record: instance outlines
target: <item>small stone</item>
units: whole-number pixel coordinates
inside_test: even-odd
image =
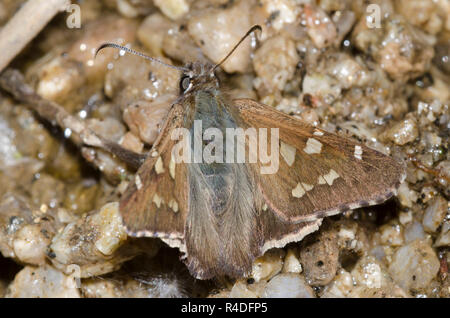
[[[14,281],[10,284],[8,292],[6,296],[8,298],[80,298],[80,293],[75,279],[60,272],[49,266],[34,267],[30,266],[27,266],[15,276]]]
[[[261,292],[262,288],[266,285],[266,282],[254,282],[253,284],[249,284],[244,281],[246,280],[238,280],[234,285],[231,290],[228,296],[230,298],[256,298],[260,297]]]
[[[268,280],[280,272],[283,266],[284,251],[280,249],[274,249],[268,251],[262,256],[256,259],[253,264],[252,271],[252,278],[257,282],[264,280]]]
[[[105,205],[101,209],[93,218],[92,221],[98,224],[99,228],[98,229],[100,234],[95,243],[96,248],[105,255],[110,255],[126,240],[127,236],[125,229],[122,223],[122,219],[119,210],[119,206],[117,202],[113,202]]]
[[[105,118],[107,119],[101,120],[94,118],[88,119],[86,122],[88,127],[92,130],[98,135],[109,140],[118,142],[117,141],[125,134],[126,130],[122,122],[117,119],[110,117]]]
[[[406,291],[419,291],[425,289],[436,276],[440,267],[440,263],[436,254],[429,244],[420,240],[416,240],[406,245],[401,247],[397,250],[389,267],[389,271],[396,283]]]
[[[369,288],[381,288],[383,283],[384,277],[387,274],[383,273],[383,272],[381,263],[372,256],[367,256],[369,257],[362,258],[355,266],[351,273],[357,284],[363,285]]]
[[[351,272],[352,277],[353,279],[354,287],[347,296],[361,298],[372,297],[408,297],[407,293],[397,286],[393,281],[382,262],[378,260],[373,256],[365,256],[359,260]]]
[[[98,211],[92,212],[88,215],[85,215],[79,219],[66,225],[60,232],[53,237],[49,250],[55,255],[51,260],[54,267],[68,274],[70,267],[74,264],[80,267],[80,277],[84,278],[101,275],[118,269],[122,263],[132,258],[137,254],[143,251],[148,254],[157,252],[159,245],[153,241],[141,241],[134,244],[130,244],[125,248],[120,248],[126,241],[127,237],[119,210],[119,206],[118,202],[113,202],[105,205]],[[145,243],[144,247],[139,246]]]
[[[189,5],[187,1],[185,0],[154,0],[154,4],[168,17],[173,20],[176,20],[180,18],[189,11]]]
[[[294,23],[298,17],[299,8],[294,1],[288,0],[261,0],[255,8],[256,12],[256,16],[252,16],[257,19],[258,24],[264,24],[260,22],[269,21],[271,22],[266,27],[271,27],[278,31],[283,29],[284,26]],[[265,29],[262,36],[264,36],[264,33],[269,33],[270,31],[265,32]]]
[[[275,276],[268,282],[261,297],[268,298],[315,298],[314,292],[310,286],[306,283],[304,278],[300,275],[292,273],[284,273]]]
[[[417,192],[409,188],[409,187],[407,182],[403,182],[398,189],[398,191],[397,196],[401,204],[402,205],[409,208],[412,208],[418,198],[418,196]]]
[[[152,102],[142,100],[131,104],[125,109],[123,116],[124,120],[127,124],[133,134],[140,137],[139,138],[144,142],[148,144],[153,144],[160,132],[163,122],[167,115],[171,105],[175,97],[171,95],[165,95],[167,96],[162,96]]]
[[[253,66],[258,77],[254,84],[263,97],[264,96],[277,91],[283,90],[287,82],[288,81],[293,78],[299,59],[298,55],[296,51],[295,44],[287,35],[278,35],[267,40],[262,45],[255,53],[253,61]]]
[[[338,273],[334,279],[330,284],[326,286],[321,298],[342,298],[347,296],[351,291],[354,287],[354,283],[352,275],[348,272],[343,269],[339,269]]]
[[[400,212],[399,216],[399,220],[402,225],[405,225],[413,221],[412,212],[410,211],[406,212]]]
[[[290,248],[287,252],[285,257],[283,266],[282,271],[284,273],[301,273],[302,271],[302,267],[298,257],[298,252],[296,249]]]
[[[302,17],[304,20],[307,27],[307,33],[317,48],[324,48],[332,44],[335,39],[336,39],[337,35],[336,27],[331,19],[324,10],[318,7],[314,7],[309,5],[305,5],[304,10]]]
[[[341,89],[338,82],[330,76],[322,74],[315,73],[311,73],[306,75],[303,80],[303,86],[302,92],[305,93],[322,98],[323,99],[327,98],[334,99],[341,95]]]
[[[443,221],[449,209],[448,201],[440,196],[436,196],[429,204],[428,207],[425,211],[425,214],[422,222],[425,230],[432,233],[435,232]]]
[[[97,183],[91,182],[85,183],[73,183],[68,185],[66,191],[65,199],[63,203],[63,207],[68,210],[78,215],[89,212],[95,208],[95,201],[98,194],[99,186]]]
[[[59,206],[63,200],[65,193],[65,187],[63,182],[51,176],[41,172],[39,179],[35,180],[31,186],[31,194],[33,202],[37,205],[45,204],[51,208],[54,208]]]
[[[409,243],[417,239],[421,240],[425,238],[425,233],[422,224],[416,221],[407,226],[405,229],[404,234],[406,244],[407,243]]]
[[[174,23],[159,13],[155,13],[145,18],[139,27],[137,32],[137,36],[139,40],[152,55],[153,56],[163,56],[163,49],[162,51],[164,36],[167,34],[168,30],[174,26]]]
[[[315,285],[323,286],[327,284],[335,277],[339,262],[339,251],[337,234],[334,230],[326,229],[322,229],[321,231],[312,235],[307,237],[301,244],[300,255],[300,260],[302,264],[306,280],[310,285],[317,286]]]
[[[50,239],[43,234],[41,226],[38,224],[32,224],[22,227],[16,234],[13,243],[13,247],[16,257],[21,261],[25,263],[36,265],[41,265],[45,264],[46,256],[46,251],[47,247],[50,243]]]
[[[417,122],[412,116],[407,115],[405,120],[401,121],[397,123],[387,131],[387,137],[396,144],[401,146],[413,141],[418,137],[419,133]]]
[[[251,1],[240,1],[225,9],[214,9],[205,11],[200,15],[195,16],[190,19],[188,23],[188,32],[205,55],[215,63],[219,63],[232,49],[239,41],[251,26],[250,17]],[[246,39],[233,54],[223,63],[222,68],[228,73],[236,72],[243,73],[247,71],[250,65],[250,39]]]
[[[403,230],[402,226],[398,224],[392,223],[393,224],[388,224],[384,225],[380,228],[381,236],[380,240],[382,244],[387,245],[396,246],[400,246],[402,245],[404,241],[403,234]]]
[[[450,246],[450,221],[445,221],[442,226],[441,232],[440,233],[437,239],[436,238],[435,246],[438,247]]]
[[[120,139],[119,144],[124,148],[137,153],[141,153],[143,151],[144,145],[140,138],[138,137],[134,134],[130,132],[128,132]]]
[[[354,86],[362,86],[367,85],[368,81],[367,71],[354,59],[347,55],[341,54],[343,55],[337,55],[337,59],[335,63],[331,65],[331,69],[329,73],[338,80],[340,84],[343,89],[348,89]]]

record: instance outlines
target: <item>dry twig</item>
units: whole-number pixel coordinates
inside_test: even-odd
[[[14,96],[19,101],[24,103],[34,111],[42,118],[48,121],[54,126],[58,126],[65,131],[68,130],[70,138],[76,145],[80,147],[84,145],[102,149],[116,156],[136,169],[143,163],[145,156],[140,154],[135,153],[124,148],[114,142],[109,141],[98,135],[84,124],[84,122],[68,113],[65,109],[56,103],[45,99],[38,95],[29,85],[25,83],[23,75],[18,70],[8,69],[0,74],[0,87]]]
[[[0,29],[0,52],[2,52],[0,56],[0,73],[16,56],[46,25],[58,12],[64,10],[71,2],[67,0],[28,0],[21,8],[8,22],[4,27]]]

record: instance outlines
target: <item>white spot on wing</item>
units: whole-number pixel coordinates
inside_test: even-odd
[[[323,185],[321,184],[326,184],[327,183],[325,179],[324,180],[323,176],[319,176],[318,180],[318,184]]]
[[[268,207],[266,203],[264,203],[263,207],[262,205],[262,210],[265,211],[267,211]]]
[[[163,202],[163,199],[156,193],[155,192],[153,199],[153,204],[154,202],[157,207],[157,208],[161,208],[160,207]]]
[[[363,151],[361,147],[362,146],[356,145],[355,146],[354,155],[356,159],[362,160],[362,155]]]
[[[339,178],[339,174],[335,171],[332,168],[329,173],[323,176],[323,178],[327,184],[331,186],[336,179]],[[319,176],[319,184],[322,184],[320,178]]]
[[[280,149],[280,153],[281,155],[288,165],[288,166],[292,166],[295,160],[296,150],[296,148],[281,141]]]
[[[317,136],[323,136],[324,135],[323,132],[319,131],[320,130],[315,130],[313,134]]]
[[[177,201],[173,199],[171,199],[168,204],[169,208],[171,208],[175,213],[178,212],[179,209]]]
[[[173,156],[172,154],[171,159],[169,163],[169,173],[172,179],[175,179],[175,170],[176,164],[174,160]]]
[[[136,186],[139,191],[142,187],[142,182],[140,176],[137,174],[136,173],[135,182]]]
[[[309,138],[305,147],[304,150],[307,154],[320,154],[322,146],[322,143],[317,140],[313,138]]]
[[[307,191],[308,191],[312,190],[314,186],[309,184],[303,183],[302,184],[303,188]]]
[[[161,156],[159,156],[156,162],[154,167],[157,174],[160,174],[164,172],[165,171],[164,169],[163,162]]]
[[[297,198],[301,198],[306,192],[305,191],[300,183],[298,183],[296,187],[292,190],[292,196]]]

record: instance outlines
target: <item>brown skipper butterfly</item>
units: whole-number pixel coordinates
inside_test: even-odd
[[[306,235],[318,229],[323,218],[352,209],[381,203],[393,196],[405,176],[404,167],[392,158],[361,144],[314,127],[265,105],[249,99],[232,100],[222,92],[215,71],[234,51],[245,38],[260,27],[255,25],[220,63],[213,65],[195,62],[182,67],[164,64],[181,71],[179,97],[172,105],[159,136],[120,201],[120,210],[128,234],[137,237],[156,237],[184,253],[183,258],[193,276],[204,279],[220,276],[240,277],[250,272],[253,260],[269,249],[300,240]],[[160,61],[116,44],[105,43],[96,52],[106,47],[118,48],[153,61]],[[226,135],[226,143],[219,140]]]

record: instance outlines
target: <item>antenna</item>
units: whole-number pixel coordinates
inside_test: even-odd
[[[177,70],[186,72],[189,71],[187,68],[181,67],[176,66],[165,63],[155,58],[146,55],[140,52],[134,50],[127,47],[123,46],[113,43],[104,43],[96,50],[94,58],[95,59],[100,50],[101,50],[105,48],[116,48],[141,57],[148,60],[159,63],[163,65]]]
[[[254,26],[250,28],[250,29],[240,40],[228,54],[217,64],[213,67],[212,72],[214,72],[216,68],[223,64],[228,58],[228,57],[232,55],[232,54],[247,37],[256,30],[258,30],[262,33],[262,29],[260,25],[254,25]]]

